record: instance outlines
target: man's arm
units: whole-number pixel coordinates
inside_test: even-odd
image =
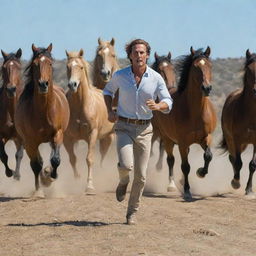
[[[107,108],[108,114],[108,119],[110,122],[114,122],[117,121],[118,117],[117,119],[117,115],[115,111],[113,111],[112,106],[112,97],[109,95],[104,95],[104,100]]]

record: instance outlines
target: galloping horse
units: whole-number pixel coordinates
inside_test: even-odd
[[[195,51],[191,46],[190,50],[191,54],[181,58],[178,64],[178,68],[180,73],[180,78],[177,91],[172,95],[173,99],[173,107],[170,113],[166,115],[160,112],[154,112],[154,121],[158,127],[165,146],[166,151],[168,156],[167,160],[169,168],[170,178],[170,182],[173,178],[172,176],[174,163],[173,148],[176,143],[178,145],[182,163],[181,162],[181,167],[184,177],[184,200],[192,200],[188,178],[190,170],[190,165],[188,161],[189,146],[194,143],[200,144],[204,151],[204,167],[197,169],[197,175],[202,178],[208,173],[208,167],[213,155],[210,150],[211,134],[214,130],[216,126],[216,114],[212,104],[208,96],[212,88],[210,84],[211,80],[211,62],[209,58],[210,52],[209,46],[204,53],[201,49]]]
[[[8,54],[1,50],[4,61],[1,70],[2,74],[3,84],[0,90],[0,156],[1,160],[5,166],[5,173],[7,177],[11,177],[13,174],[15,179],[20,180],[20,166],[21,160],[23,156],[23,148],[21,140],[16,131],[14,123],[14,114],[17,102],[18,99],[23,89],[21,75],[21,65],[20,58],[22,54],[22,50],[18,49],[17,53],[12,53]],[[15,172],[10,169],[8,165],[8,157],[5,151],[5,146],[6,142],[11,139],[14,141],[17,149],[15,156],[16,160],[16,165]]]
[[[234,173],[234,177],[231,182],[232,187],[237,190],[240,186],[240,172],[242,165],[241,153],[245,150],[248,144],[253,144],[253,157],[249,164],[249,170],[250,172],[249,177],[245,191],[247,195],[253,192],[252,189],[252,180],[256,165],[256,81],[256,53],[251,54],[248,49],[246,52],[246,59],[244,68],[243,89],[238,89],[229,95],[226,100],[223,108],[221,121],[223,133],[223,139],[221,145],[222,148],[229,152],[229,159],[232,165]]]
[[[76,157],[74,153],[74,144],[79,140],[85,140],[88,144],[88,150],[86,160],[88,168],[87,189],[87,194],[94,194],[95,189],[93,185],[92,168],[94,161],[94,152],[97,139],[100,143],[100,151],[102,160],[107,152],[114,136],[113,123],[108,122],[108,115],[103,96],[102,91],[89,84],[87,68],[87,64],[83,57],[83,51],[82,49],[78,52],[66,52],[67,58],[68,56],[67,65],[68,85],[69,89],[66,95],[70,106],[70,119],[69,124],[64,136],[64,145],[69,155],[70,162],[73,168],[75,176],[79,176],[76,167]]]
[[[152,66],[152,68],[156,71],[161,74],[161,75],[165,81],[168,90],[170,94],[173,94],[176,90],[175,84],[176,82],[175,68],[171,60],[171,52],[169,52],[167,56],[160,56],[155,52],[154,56],[155,60]],[[160,138],[159,151],[159,157],[156,166],[158,170],[162,169],[164,152],[164,147],[161,139]],[[157,128],[154,124],[154,119],[152,119],[153,130],[152,143],[152,147],[154,143],[159,137],[159,132]],[[168,189],[172,191],[173,188],[169,186]],[[152,152],[152,148],[151,146],[151,154]],[[174,187],[174,182],[173,185]]]
[[[35,195],[40,195],[39,174],[44,185],[49,185],[51,181],[57,178],[57,168],[60,163],[60,147],[63,141],[63,134],[67,127],[69,119],[69,106],[63,89],[53,84],[53,71],[52,66],[53,60],[51,55],[52,45],[51,43],[47,48],[38,48],[33,44],[32,46],[33,56],[26,70],[28,71],[27,76],[28,80],[18,102],[15,114],[15,120],[16,128],[22,139],[27,153],[30,159],[30,164],[35,176],[35,186],[36,190]],[[43,170],[43,161],[38,148],[41,143],[45,143],[49,141],[52,148],[50,162],[52,167],[48,167]]]

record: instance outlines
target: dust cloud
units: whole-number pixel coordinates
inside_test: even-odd
[[[229,162],[227,155],[220,155],[219,151],[213,148],[213,159],[210,165],[208,175],[203,179],[196,177],[196,170],[203,165],[203,150],[197,145],[192,145],[189,156],[189,161],[191,166],[191,170],[189,176],[191,191],[192,195],[209,196],[228,193],[244,194],[245,188],[249,173],[248,169],[248,165],[252,155],[252,148],[249,146],[242,156],[243,162],[243,166],[241,172],[241,188],[237,190],[232,189],[230,183],[233,176],[233,171]],[[74,178],[73,172],[66,152],[63,145],[61,151],[61,164],[58,169],[58,179],[52,183],[50,187],[42,187],[46,197],[63,197],[85,193],[87,174],[86,156],[87,150],[87,144],[81,140],[77,145],[75,150],[78,160],[77,164],[80,178]],[[94,185],[97,193],[102,192],[114,192],[118,181],[118,175],[116,166],[117,160],[116,150],[114,141],[101,166],[98,145],[95,151],[95,162],[93,170]],[[34,175],[30,167],[29,160],[25,152],[21,165],[21,178],[19,182],[11,178],[6,178],[5,173],[4,165],[0,162],[0,192],[1,196],[14,197],[30,197],[34,191]],[[157,170],[155,166],[158,158],[158,143],[155,143],[153,150],[154,154],[150,159],[148,169],[148,174],[145,192],[154,193],[167,193],[168,177],[168,170],[165,154],[162,170]],[[181,193],[183,190],[180,181],[182,177],[182,173],[180,167],[180,155],[176,146],[174,152],[175,157],[174,174],[174,178],[176,185]],[[15,166],[15,154],[16,150],[13,142],[8,142],[6,146],[6,151],[9,157],[9,165],[13,170]],[[40,151],[44,160],[44,167],[49,165],[50,151],[50,147],[47,143],[40,146]],[[129,184],[128,190],[131,188]]]

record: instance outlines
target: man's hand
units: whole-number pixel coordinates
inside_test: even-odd
[[[146,101],[146,104],[150,110],[158,110],[159,112],[160,108],[159,103],[157,103],[152,99],[150,99]]]

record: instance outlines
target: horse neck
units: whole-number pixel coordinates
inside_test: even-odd
[[[247,113],[249,111],[253,111],[255,114],[256,108],[256,103],[254,94],[252,89],[252,85],[248,85],[250,84],[248,83],[245,78],[244,85],[244,86],[241,97],[242,102],[242,106],[246,109]]]
[[[37,88],[34,88],[34,92],[33,101],[34,101],[33,105],[36,106],[37,110],[42,114],[46,114],[47,113],[49,108],[54,102],[55,98],[54,99],[53,86],[53,82],[52,80],[49,82],[48,91],[46,94],[42,94],[38,92],[39,91],[35,89]],[[39,87],[37,86],[39,85],[35,84],[36,83],[38,83],[34,81],[34,87]]]

